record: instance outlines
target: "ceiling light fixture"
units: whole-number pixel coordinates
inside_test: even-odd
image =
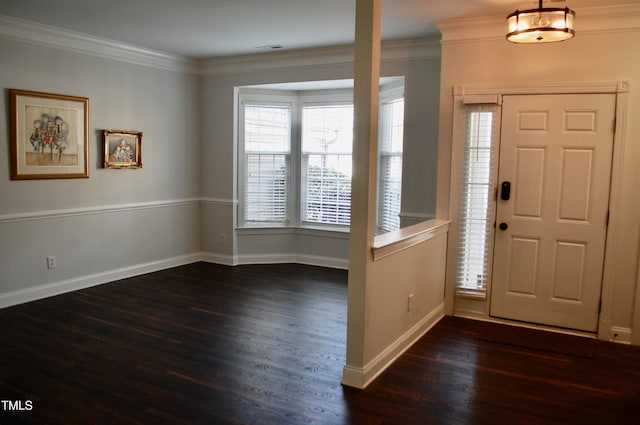
[[[508,32],[506,36],[507,40],[514,43],[539,43],[565,41],[575,36],[574,25],[575,12],[567,7],[563,8],[542,8],[542,0],[539,0],[539,8],[520,11],[518,10],[507,16]]]

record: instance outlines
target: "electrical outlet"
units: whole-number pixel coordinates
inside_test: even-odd
[[[220,233],[219,238],[219,240],[221,244],[225,244],[226,243],[226,239],[227,237],[226,233]]]
[[[408,297],[407,308],[407,312],[411,312],[413,309],[414,298],[414,294],[410,294]]]
[[[56,269],[57,264],[56,263],[56,257],[54,256],[48,256],[47,259],[47,268],[50,269]]]

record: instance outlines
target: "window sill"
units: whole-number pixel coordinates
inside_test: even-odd
[[[349,228],[336,227],[330,226],[303,226],[248,226],[235,228],[238,235],[277,235],[294,234],[324,236],[332,235],[338,238],[348,239],[349,235]]]
[[[486,290],[478,289],[472,289],[456,288],[456,295],[458,298],[462,298],[480,300],[486,300],[487,298]]]
[[[257,235],[280,234],[287,234],[293,232],[294,228],[286,226],[270,225],[272,226],[247,226],[235,228],[238,235]]]
[[[432,239],[441,234],[448,232],[450,220],[443,220],[433,219],[391,232],[380,235],[375,237],[372,252],[374,261],[376,261],[408,248],[412,247]]]
[[[302,224],[299,226],[297,226],[298,229],[303,230],[317,231],[326,232],[333,232],[337,233],[350,234],[350,226],[323,225],[306,224]]]

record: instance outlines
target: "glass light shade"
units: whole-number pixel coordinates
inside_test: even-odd
[[[575,12],[568,8],[539,8],[520,11],[516,11],[507,17],[508,33],[506,37],[507,40],[515,43],[535,43],[554,42],[567,40],[575,36],[574,25]]]

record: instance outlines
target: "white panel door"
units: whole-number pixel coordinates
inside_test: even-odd
[[[609,198],[615,111],[615,94],[581,94],[577,95],[550,95],[504,96],[502,121],[493,274],[490,311],[492,316],[587,331],[596,331],[599,311]],[[510,182],[510,195],[508,200],[501,199],[503,182]]]

